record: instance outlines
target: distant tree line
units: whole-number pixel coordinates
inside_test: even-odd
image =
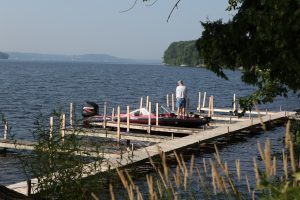
[[[1,52],[0,53],[0,59],[8,59],[9,55],[5,53]]]
[[[203,64],[203,60],[200,58],[199,53],[196,47],[196,40],[191,40],[193,41],[184,41],[174,42],[170,44],[170,45],[164,53],[163,62],[168,65],[178,65],[197,66]]]

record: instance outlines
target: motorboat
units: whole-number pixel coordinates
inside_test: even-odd
[[[162,126],[168,126],[185,127],[194,128],[199,127],[206,124],[210,122],[211,118],[210,117],[204,116],[190,112],[184,117],[177,117],[177,115],[166,108],[162,106],[159,108],[158,117],[158,124]],[[129,119],[130,123],[149,124],[149,119],[150,117],[151,125],[155,125],[156,123],[156,117],[155,112],[151,112],[151,113],[145,108],[141,108],[133,111],[129,113]],[[122,122],[126,122],[127,120],[127,114],[120,114],[120,121]],[[113,120],[115,121],[117,120],[116,116]]]
[[[211,118],[197,113],[191,113],[193,112],[188,113],[185,117],[179,117],[173,112],[166,108],[161,106],[158,113],[158,124],[162,126],[170,126],[183,127],[194,128],[199,127],[206,124],[210,122]],[[82,113],[83,119],[83,125],[87,126],[91,126],[95,125],[104,121],[104,116],[98,113],[99,108],[97,104],[92,102],[87,102],[87,105],[83,107]],[[134,110],[129,113],[129,119],[130,123],[149,124],[149,117],[151,125],[156,125],[156,112],[149,112],[149,110],[143,107],[139,109]],[[120,113],[120,122],[127,122],[127,118],[128,114],[126,113]],[[111,117],[113,116],[106,116],[106,121],[117,121],[117,116]]]

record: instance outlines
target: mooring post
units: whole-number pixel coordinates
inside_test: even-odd
[[[8,131],[8,123],[5,119],[4,126],[4,134],[3,137],[5,141],[7,139]]]
[[[130,108],[128,104],[127,106],[127,133],[131,132],[130,131]]]
[[[174,106],[174,95],[173,92],[171,98],[172,96],[172,111],[173,113],[175,109]]]
[[[61,118],[61,137],[63,143],[64,141],[65,134],[66,122],[66,117],[65,113],[62,113]]]
[[[198,97],[198,106],[197,109],[199,113],[201,110],[201,92],[199,92]]]
[[[236,110],[236,94],[234,92],[233,97],[233,110],[231,111],[235,112]]]
[[[227,126],[228,135],[230,133],[229,126]]]
[[[169,107],[169,94],[167,94],[166,97],[166,105],[168,109]]]
[[[49,135],[49,139],[52,140],[53,136],[53,116],[50,117],[49,127],[50,125],[49,132],[50,130]]]
[[[230,116],[229,120],[229,124],[233,123],[232,122],[232,116]]]
[[[212,117],[214,114],[214,96],[212,94],[211,99],[212,97],[212,104],[211,102],[212,110]]]
[[[211,117],[211,97],[209,97],[209,101],[208,110],[208,117]]]
[[[143,97],[141,97],[140,100],[140,107],[139,105],[140,112],[141,114],[141,110],[143,106]]]
[[[117,140],[119,144],[120,141],[120,106],[118,106],[117,111]]]
[[[107,102],[104,102],[104,108],[103,113],[104,111],[103,116],[103,128],[106,129],[107,118],[106,120],[107,116]]]
[[[174,133],[172,131],[171,137],[173,141],[174,138]]]
[[[280,113],[282,110],[282,106],[280,104]]]
[[[148,130],[147,131],[149,135],[151,132],[151,102],[149,102],[149,106],[148,110],[149,114],[148,119]]]
[[[146,96],[146,108],[148,111],[149,105],[149,96]]]
[[[74,108],[73,103],[70,103],[70,117],[69,115],[70,119],[70,127],[73,127],[73,116]]]
[[[159,106],[157,102],[156,105],[156,126],[160,125],[159,124],[159,116],[158,118],[159,114]]]
[[[27,179],[27,196],[30,196],[31,194],[31,179]]]
[[[206,96],[206,92],[204,92],[203,101],[202,108],[206,107],[205,106]]]

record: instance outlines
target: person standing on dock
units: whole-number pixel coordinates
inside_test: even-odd
[[[179,80],[176,89],[176,102],[177,112],[177,116],[179,119],[182,115],[183,119],[185,115],[185,110],[187,95],[187,90],[185,85],[184,85],[182,80]]]

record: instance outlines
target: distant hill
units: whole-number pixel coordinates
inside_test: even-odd
[[[195,45],[196,41],[197,40],[194,40],[190,41],[183,41],[175,42],[171,43],[167,49],[164,53],[163,62],[167,65],[171,65],[196,66],[203,65],[203,61],[200,57]]]
[[[72,55],[50,54],[29,53],[13,52],[9,52],[9,59],[12,60],[36,61],[68,61],[89,62],[110,63],[120,63],[127,64],[141,63],[152,64],[158,64],[162,62],[158,60],[137,60],[117,57],[105,54],[94,54]]]
[[[8,59],[9,57],[9,55],[5,53],[1,52],[0,53],[0,59]]]

